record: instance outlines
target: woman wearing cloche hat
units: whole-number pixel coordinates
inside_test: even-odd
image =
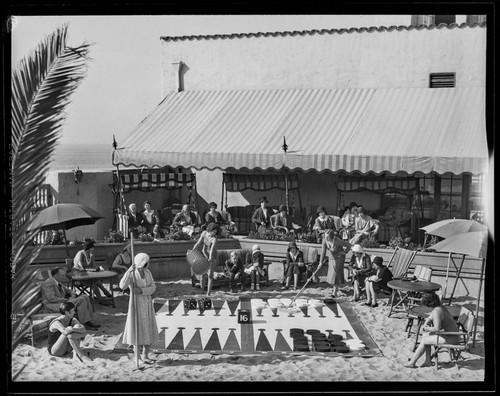
[[[294,285],[293,289],[296,290],[298,286],[299,276],[306,271],[306,267],[304,263],[303,252],[299,250],[297,244],[293,241],[289,243],[287,251],[285,271],[286,277],[286,282],[284,287],[282,287],[282,290],[288,290],[290,286],[290,281],[293,275],[294,281]]]
[[[270,227],[271,216],[274,214],[272,209],[267,206],[268,201],[265,196],[260,199],[260,207],[256,209],[251,220],[254,224],[258,231],[262,227],[266,229]]]
[[[152,274],[147,268],[150,258],[146,253],[138,253],[135,257],[133,263],[125,273],[119,284],[121,289],[130,288],[130,294],[134,293],[134,298],[129,299],[128,313],[122,340],[124,344],[134,345],[137,348],[142,346],[142,351],[141,362],[148,364],[152,364],[155,362],[149,358],[149,354],[150,346],[159,339],[158,330],[155,312],[151,295],[155,292],[156,288]],[[137,336],[135,330],[136,320],[139,325]]]

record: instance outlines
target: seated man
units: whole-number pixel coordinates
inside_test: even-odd
[[[144,230],[143,223],[144,223],[144,219],[141,213],[137,211],[137,207],[135,203],[130,203],[128,211],[128,220],[129,232],[132,232],[136,239]]]
[[[287,215],[287,209],[285,205],[279,205],[279,213],[272,215],[270,220],[271,228],[285,233],[294,232],[292,221],[291,217]]]
[[[65,282],[69,279],[66,278],[65,271],[63,268],[58,267],[51,270],[51,277],[46,280],[42,283],[42,305],[50,312],[60,312],[59,309],[62,302],[70,302],[75,305],[76,315],[79,321],[85,325],[88,330],[96,330],[100,325],[94,324],[92,321],[93,311],[90,299],[87,295],[82,294],[77,297],[75,292],[62,285],[61,282]]]
[[[172,227],[177,228],[181,228],[183,232],[185,232],[190,235],[196,232],[200,232],[200,223],[199,219],[197,215],[191,211],[190,205],[186,204],[182,208],[181,212],[176,214],[172,223]]]
[[[265,233],[266,229],[268,229],[271,225],[270,221],[271,217],[274,213],[272,209],[267,206],[268,202],[265,196],[260,199],[260,207],[256,209],[250,221],[255,225],[256,229],[259,233]]]
[[[244,268],[243,264],[240,258],[235,251],[231,251],[230,257],[225,263],[225,271],[227,276],[229,276],[229,291],[233,294],[234,290],[235,281],[241,280],[241,291],[245,290],[244,289],[243,280],[242,282]]]

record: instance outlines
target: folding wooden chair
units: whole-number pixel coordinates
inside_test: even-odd
[[[458,369],[458,361],[463,351],[468,351],[471,338],[475,322],[475,317],[472,311],[462,306],[457,323],[459,330],[458,332],[438,332],[439,335],[458,335],[460,338],[460,342],[456,344],[439,343],[439,339],[435,346],[435,351],[432,356],[432,358],[436,357],[436,371],[438,368],[438,360],[439,352],[444,349],[449,351],[450,361],[455,361]]]
[[[417,251],[413,251],[397,247],[391,257],[387,266],[390,269],[394,279],[399,279],[406,276],[407,272],[417,253]],[[397,293],[393,290],[390,300],[390,307],[389,318],[393,312],[393,308],[395,305],[393,299],[397,298],[396,297]]]
[[[423,281],[430,282],[432,277],[432,268],[419,265],[416,265],[413,274],[419,281]],[[421,304],[421,292],[408,292],[408,307],[410,308]],[[408,320],[406,328],[409,337],[411,336],[412,332],[413,325],[415,320],[418,320],[418,317],[408,312]]]
[[[72,275],[73,267],[73,259],[67,258],[65,260],[67,268],[67,277],[69,280],[69,287],[73,290],[77,290],[80,294],[82,293],[90,296],[91,294],[90,288],[90,284],[85,283],[77,281],[74,281],[71,275]]]
[[[387,266],[390,269],[394,279],[402,278],[402,277],[406,276],[407,272],[417,253],[417,251],[413,251],[397,247],[391,257]]]

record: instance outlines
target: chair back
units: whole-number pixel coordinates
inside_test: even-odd
[[[388,264],[388,268],[389,267],[394,278],[399,278],[405,276],[417,252],[418,251],[413,251],[397,247]]]
[[[302,246],[304,247],[299,247],[299,250],[301,250],[303,254],[304,261],[310,263],[318,261],[318,249],[314,247],[310,246]]]
[[[69,274],[72,270],[74,265],[74,263],[73,259],[69,258],[66,258],[65,261],[67,269],[67,271]]]
[[[427,267],[420,265],[415,265],[414,275],[419,281],[423,281],[430,282],[432,275],[432,271],[433,271],[431,267]]]
[[[469,336],[472,332],[474,327],[475,320],[475,317],[472,311],[464,307],[461,307],[461,309],[459,317],[457,321],[457,323],[462,330],[468,333]]]

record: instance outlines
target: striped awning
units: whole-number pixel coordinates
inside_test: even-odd
[[[337,188],[339,191],[350,192],[371,191],[381,193],[393,193],[408,194],[415,193],[418,189],[418,179],[414,178],[400,178],[396,177],[392,178],[380,177],[356,177],[348,176],[346,177],[340,177],[337,183]]]
[[[223,179],[227,191],[232,192],[239,191],[243,191],[248,189],[256,191],[266,191],[276,189],[285,190],[285,175],[281,174],[277,175],[267,174],[239,174],[223,173]],[[286,178],[289,190],[297,190],[299,187],[299,182],[297,174],[288,174]]]
[[[124,193],[136,190],[143,191],[152,191],[159,188],[172,189],[176,189],[184,187],[193,187],[195,183],[195,174],[175,173],[125,173],[120,175],[123,191]]]
[[[390,173],[404,171],[410,174],[415,172],[460,173],[482,174],[488,163],[485,122],[485,89],[477,87],[456,88],[313,89],[267,90],[189,91],[170,93],[119,145],[113,156],[113,164],[142,167],[176,166],[215,169],[280,169],[284,167],[303,170]],[[283,137],[287,137],[288,153],[282,151]]]

